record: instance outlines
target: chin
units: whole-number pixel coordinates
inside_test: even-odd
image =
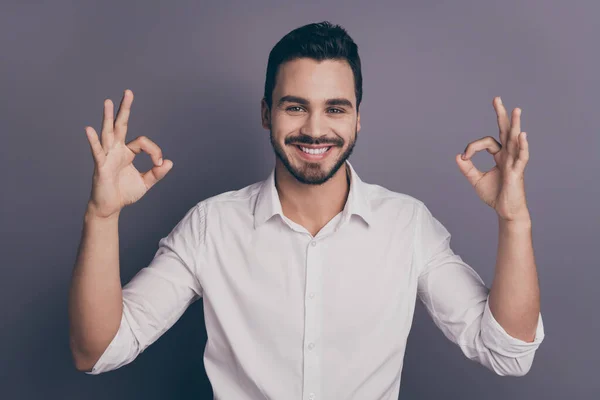
[[[316,185],[320,185],[331,179],[344,163],[345,159],[340,161],[339,152],[339,148],[333,148],[328,151],[335,151],[339,153],[337,155],[331,154],[325,159],[315,161],[307,160],[298,155],[295,150],[291,155],[288,154],[287,160],[281,160],[291,175],[295,177],[297,181],[305,184]]]
[[[313,185],[320,185],[326,182],[335,175],[352,153],[356,142],[356,137],[345,147],[339,147],[334,145],[326,151],[328,153],[321,157],[317,155],[306,155],[295,145],[291,145],[281,144],[275,141],[271,133],[270,137],[272,146],[276,156],[286,169],[298,182]]]

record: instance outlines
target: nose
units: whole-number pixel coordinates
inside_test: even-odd
[[[300,130],[301,134],[313,137],[313,139],[317,139],[322,136],[326,136],[326,129],[324,119],[319,113],[309,113],[305,121]]]

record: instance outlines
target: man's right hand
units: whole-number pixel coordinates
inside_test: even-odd
[[[155,143],[145,136],[140,136],[126,144],[125,139],[129,117],[133,100],[133,94],[131,90],[125,90],[119,109],[117,118],[113,121],[114,117],[113,102],[109,99],[104,100],[104,107],[102,133],[102,144],[95,130],[89,125],[85,129],[95,163],[91,195],[88,204],[88,212],[95,217],[106,218],[119,215],[122,208],[138,201],[145,193],[168,173],[174,164],[169,160],[162,160],[162,151]],[[142,174],[133,166],[133,160],[142,150],[150,155],[154,165],[150,170]]]

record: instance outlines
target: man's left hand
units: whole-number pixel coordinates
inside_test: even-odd
[[[495,97],[493,103],[497,116],[499,130],[500,144],[492,135],[474,141],[468,144],[463,154],[457,154],[456,159],[458,167],[475,189],[479,197],[488,205],[494,209],[502,220],[509,221],[530,221],[530,216],[526,201],[524,179],[524,171],[529,158],[529,148],[525,132],[521,132],[520,122],[521,108],[513,109],[510,122],[506,110],[502,104],[500,97]],[[474,165],[470,158],[475,154],[483,149],[492,154],[496,164],[493,168],[486,172],[479,171]]]

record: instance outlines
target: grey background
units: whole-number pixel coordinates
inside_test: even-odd
[[[103,100],[110,97],[118,106],[124,89],[131,88],[135,96],[127,141],[143,134],[156,141],[175,168],[139,202],[123,211],[120,222],[121,277],[124,284],[153,258],[160,238],[166,235],[194,204],[209,196],[265,179],[275,161],[266,130],[260,126],[260,109],[268,52],[285,33],[306,23],[329,20],[345,27],[358,45],[363,64],[364,98],[361,108],[362,129],[351,161],[363,180],[420,198],[453,235],[451,246],[491,285],[497,248],[496,213],[482,202],[455,165],[454,156],[473,140],[498,133],[492,98],[501,95],[507,108],[522,107],[522,130],[529,132],[530,154],[526,182],[547,337],[537,352],[531,372],[522,378],[499,377],[468,359],[434,325],[419,301],[405,359],[400,399],[465,399],[598,398],[599,323],[597,315],[598,247],[598,48],[600,3],[593,1],[418,1],[390,2],[314,1],[290,2],[264,1],[178,2],[59,1],[45,2],[2,1],[0,13],[1,251],[3,263],[1,281],[0,396],[4,399],[209,399],[212,392],[201,362],[206,338],[201,301],[192,305],[181,319],[131,364],[100,376],[88,376],[75,370],[68,347],[67,294],[93,171],[93,162],[83,127],[90,124],[100,133]],[[473,158],[480,169],[491,169],[493,159],[484,151]],[[145,171],[152,165],[147,154],[137,158],[134,165]]]

